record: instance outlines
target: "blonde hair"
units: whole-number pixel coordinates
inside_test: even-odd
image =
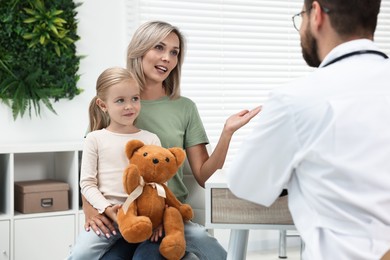
[[[127,67],[134,75],[136,80],[140,87],[141,91],[145,85],[146,81],[142,65],[142,60],[143,56],[171,33],[175,33],[179,39],[179,46],[180,50],[178,56],[178,61],[177,65],[163,82],[165,89],[167,95],[172,99],[176,98],[180,96],[180,89],[181,71],[184,58],[185,48],[185,40],[178,28],[168,23],[160,21],[152,21],[145,23],[138,28],[134,34],[128,46],[127,53]]]
[[[96,95],[91,101],[89,107],[89,123],[90,131],[99,130],[108,127],[110,123],[110,119],[108,113],[105,113],[97,104],[97,99],[106,100],[107,96],[108,89],[112,86],[122,82],[126,80],[130,80],[138,87],[131,72],[124,68],[117,67],[113,67],[105,70],[101,73],[97,80],[96,87]]]

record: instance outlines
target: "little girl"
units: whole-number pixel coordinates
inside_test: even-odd
[[[103,213],[116,224],[116,212],[127,197],[122,184],[122,174],[128,163],[125,153],[125,145],[129,140],[137,139],[147,144],[161,145],[159,138],[154,134],[145,130],[141,130],[134,126],[134,122],[140,111],[140,88],[129,71],[123,68],[109,68],[99,76],[96,86],[96,95],[90,103],[89,110],[90,132],[85,139],[82,158],[80,184],[82,194],[85,198],[99,213]],[[117,228],[113,235],[90,232],[88,230],[81,232],[75,245],[68,259],[99,259],[121,236]]]

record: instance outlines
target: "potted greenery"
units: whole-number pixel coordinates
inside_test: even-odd
[[[81,93],[81,89],[76,86],[79,79],[78,70],[81,57],[76,54],[75,42],[79,39],[77,32],[76,9],[78,5],[71,0],[54,0],[50,1],[34,0],[9,0],[0,2],[0,21],[1,25],[0,36],[0,100],[11,108],[14,119],[24,116],[27,110],[31,118],[31,108],[34,108],[36,115],[40,115],[40,107],[42,103],[51,111],[56,113],[51,103],[63,98],[71,99]]]

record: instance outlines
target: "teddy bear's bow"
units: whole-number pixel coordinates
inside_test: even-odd
[[[141,195],[143,191],[144,186],[146,185],[150,185],[157,190],[157,194],[161,197],[166,198],[166,195],[164,187],[161,184],[153,182],[149,183],[145,183],[145,182],[142,176],[140,178],[140,183],[134,191],[130,193],[122,207],[125,215],[131,203]]]

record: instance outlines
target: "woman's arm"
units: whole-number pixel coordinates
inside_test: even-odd
[[[214,150],[209,157],[205,144],[201,144],[190,147],[186,149],[187,157],[193,173],[199,185],[203,187],[208,178],[218,169],[222,168],[224,164],[230,143],[232,137],[235,131],[245,125],[255,116],[261,111],[261,107],[257,107],[251,111],[245,110],[231,116],[227,119],[222,132],[219,140]]]

